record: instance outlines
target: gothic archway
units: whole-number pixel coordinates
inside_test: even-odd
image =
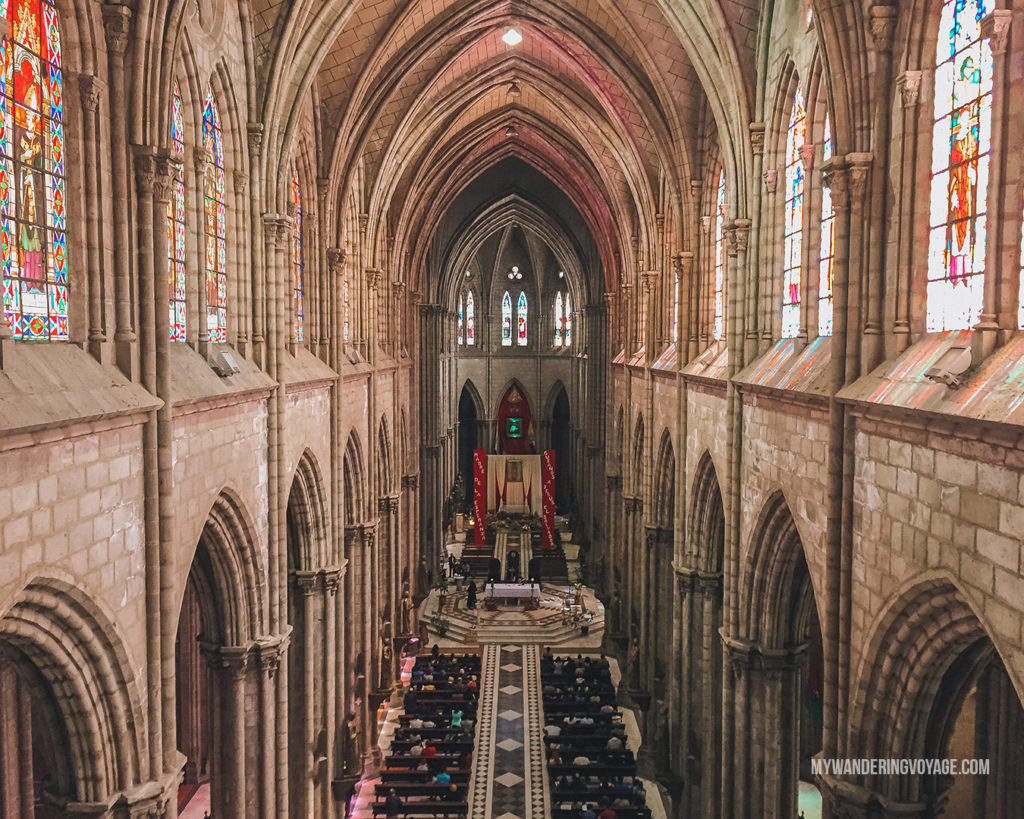
[[[556,508],[561,511],[567,510],[572,502],[573,481],[572,466],[572,429],[569,399],[564,386],[559,384],[558,392],[552,406],[551,417],[551,447],[555,452],[555,496]]]

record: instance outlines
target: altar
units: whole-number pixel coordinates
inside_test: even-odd
[[[489,610],[496,610],[499,600],[524,601],[524,610],[535,610],[539,607],[540,597],[540,586],[535,583],[490,583],[485,584],[484,597],[485,607]]]

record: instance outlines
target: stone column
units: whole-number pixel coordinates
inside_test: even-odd
[[[875,69],[871,78],[873,113],[872,130],[875,161],[872,168],[870,194],[870,224],[869,228],[866,295],[867,299],[866,319],[862,339],[862,356],[864,373],[872,370],[884,359],[884,311],[887,289],[884,266],[886,249],[885,232],[887,225],[887,198],[886,194],[890,144],[892,65],[892,45],[897,15],[896,5],[873,4],[869,8],[869,31],[875,57]]]
[[[1011,288],[1012,298],[1003,300],[1006,288],[1000,289],[1000,282],[1011,277],[1003,274],[1005,268],[1003,251],[1004,219],[1000,218],[1003,211],[1007,146],[1011,144],[1007,137],[1009,119],[1006,114],[1008,105],[1006,97],[1009,86],[1007,44],[1013,13],[1008,9],[994,9],[982,21],[982,36],[988,39],[993,61],[993,80],[988,199],[984,206],[988,215],[986,219],[987,242],[986,246],[983,309],[974,334],[975,362],[979,362],[994,351],[1000,329],[1011,331],[1017,329],[1016,312],[1018,288]],[[1016,252],[1011,258],[1011,268],[1015,272],[1021,258]],[[1020,212],[1019,198],[1014,206]]]
[[[132,364],[132,344],[136,339],[132,313],[132,295],[129,234],[131,225],[129,209],[115,207],[113,227],[114,241],[115,347],[118,366],[126,376],[133,377]],[[128,99],[125,84],[124,56],[132,29],[132,8],[126,3],[103,3],[102,14],[106,38],[111,99],[122,101]],[[123,116],[111,116],[111,178],[113,202],[126,204],[129,200],[127,119]]]
[[[94,198],[88,202],[86,217],[88,288],[88,348],[93,357],[102,362],[104,345],[107,340],[104,316],[104,282],[102,258],[103,243],[101,234],[102,204],[99,200],[100,184],[100,155],[97,116],[97,109],[104,87],[102,81],[92,75],[80,74],[78,82],[82,108],[82,125],[83,159],[87,194]]]
[[[258,727],[258,762],[260,773],[260,795],[261,815],[267,817],[275,816],[275,786],[277,762],[274,728],[276,721],[275,694],[275,675],[279,667],[281,657],[288,644],[288,640],[269,640],[259,646],[255,656],[258,667],[258,692],[260,717]]]
[[[338,761],[337,742],[339,706],[344,702],[344,683],[342,679],[344,664],[348,662],[343,634],[338,631],[338,615],[342,606],[339,592],[346,568],[334,566],[324,570],[324,613],[325,625],[323,641],[323,665],[324,679],[323,690],[325,735],[322,749],[324,754],[322,774],[323,785],[321,797],[320,815],[328,819],[334,815],[335,804],[329,784],[336,774]],[[321,760],[317,760],[319,768]]]
[[[754,246],[759,250],[750,257],[748,269],[745,247],[742,260],[737,256],[735,276],[729,282],[743,276],[746,284],[745,305],[736,313],[743,316],[745,361],[750,361],[756,356],[758,348],[759,322],[761,307],[760,257],[764,244],[771,248],[774,242],[762,243],[762,216],[764,209],[762,198],[762,184],[766,124],[762,122],[751,122],[749,126],[749,135],[752,151],[752,175],[750,212],[753,220],[746,220],[746,226],[753,236]],[[762,339],[770,344],[772,340],[773,324],[770,311],[760,330]],[[774,291],[770,291],[765,300],[770,305],[774,296]],[[774,281],[774,275],[768,280]]]
[[[315,810],[314,753],[315,737],[315,681],[318,676],[315,666],[315,634],[312,626],[316,617],[315,600],[322,590],[322,577],[318,571],[295,571],[295,581],[302,594],[303,621],[302,648],[303,700],[302,705],[303,731],[300,738],[291,733],[288,740],[292,743],[300,743],[303,748],[303,764],[301,770],[291,772],[293,777],[301,779],[302,786],[300,808],[302,815],[311,816]]]
[[[375,525],[367,525],[362,528],[362,598],[365,614],[363,622],[364,628],[363,636],[365,676],[366,680],[364,706],[364,762],[372,755],[374,734],[373,707],[370,696],[373,692],[372,686],[377,674],[376,651],[377,642],[374,636],[374,627],[379,621],[379,612],[373,575],[374,555],[377,534]]]
[[[246,800],[248,791],[246,779],[246,746],[245,737],[246,729],[245,708],[248,649],[244,647],[223,647],[219,653],[226,683],[226,696],[224,704],[224,714],[226,730],[222,731],[219,754],[221,764],[218,768],[225,781],[225,785],[222,789],[226,796],[223,813],[219,812],[213,815],[223,815],[232,819],[247,819]]]
[[[228,281],[229,294],[229,311],[233,316],[233,320],[229,317],[228,336],[234,338],[236,347],[242,356],[247,356],[250,349],[249,343],[252,314],[251,292],[252,278],[243,260],[237,267],[237,275],[231,276]],[[244,246],[242,242],[246,233],[245,218],[247,203],[248,175],[239,169],[232,173],[234,204],[231,210],[235,222],[241,235],[238,244],[240,256],[244,259]]]
[[[253,359],[261,368],[266,366],[266,355],[265,344],[267,336],[266,289],[267,281],[262,272],[266,270],[265,243],[260,241],[264,228],[262,215],[257,207],[251,207],[250,212],[250,236],[252,245],[252,272],[251,276],[252,304],[251,309],[253,317],[252,350]],[[262,186],[259,172],[262,162],[263,124],[250,121],[247,126],[249,158],[249,167],[254,170],[251,182],[251,202],[262,202]]]
[[[901,144],[901,159],[895,198],[900,203],[898,216],[891,228],[898,239],[898,261],[895,286],[896,297],[894,331],[895,351],[898,356],[910,345],[911,335],[910,315],[914,280],[914,215],[913,208],[916,189],[916,167],[918,158],[917,143],[918,130],[917,119],[917,108],[922,71],[905,71],[897,81],[902,103]]]

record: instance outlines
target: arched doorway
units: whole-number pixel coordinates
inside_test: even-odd
[[[555,496],[556,510],[563,514],[571,506],[573,481],[572,470],[572,443],[570,405],[564,386],[560,387],[552,407],[551,428],[551,447],[555,452]]]
[[[822,749],[822,708],[823,692],[822,637],[813,585],[802,542],[793,517],[782,493],[776,493],[765,504],[752,543],[751,564],[742,598],[745,602],[745,639],[729,642],[728,658],[737,692],[735,700],[735,724],[744,728],[734,743],[732,765],[727,758],[724,769],[734,769],[738,786],[729,795],[737,804],[723,806],[726,814],[758,816],[797,816],[801,780],[811,781],[811,758]]]
[[[474,449],[482,448],[479,441],[478,428],[481,420],[478,416],[477,402],[474,398],[471,383],[467,381],[462,390],[459,401],[458,410],[458,464],[464,487],[464,494],[460,500],[467,505],[472,502],[473,480],[473,453]]]
[[[833,789],[839,811],[849,807],[847,799],[871,806],[884,803],[889,815],[924,817],[965,816],[1005,819],[1019,816],[1024,799],[1024,782],[1019,774],[1024,761],[1024,707],[999,653],[963,593],[946,577],[937,577],[914,585],[887,608],[875,633],[864,648],[865,677],[855,688],[852,724],[856,727],[849,756],[918,759],[987,760],[986,773],[966,771],[957,776],[935,771],[907,771],[866,776],[841,783],[834,777],[823,777],[826,787]]]
[[[63,815],[60,806],[75,797],[75,783],[72,773],[69,738],[51,686],[30,660],[18,649],[0,642],[0,713],[9,717],[0,721],[0,817],[54,819]]]
[[[185,757],[185,783],[194,786],[209,785],[211,815],[242,819],[270,809],[274,783],[265,781],[273,766],[273,724],[264,719],[247,720],[247,702],[270,702],[277,657],[273,646],[265,645],[258,651],[253,640],[267,629],[262,621],[263,573],[256,557],[241,508],[232,497],[225,494],[218,497],[204,526],[185,584],[177,628],[176,657],[177,747]],[[257,770],[264,780],[257,785]]]
[[[288,577],[288,621],[292,627],[289,649],[288,699],[289,765],[289,784],[290,816],[320,817],[329,815],[331,795],[329,791],[329,756],[334,745],[335,683],[337,668],[331,657],[336,651],[337,613],[335,609],[338,572],[329,558],[326,513],[319,473],[308,451],[299,461],[289,494],[286,516]]]

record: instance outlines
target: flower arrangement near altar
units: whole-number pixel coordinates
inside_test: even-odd
[[[534,513],[514,513],[501,510],[487,512],[486,522],[487,528],[500,528],[512,530],[526,531],[539,530],[542,524],[541,516]]]

